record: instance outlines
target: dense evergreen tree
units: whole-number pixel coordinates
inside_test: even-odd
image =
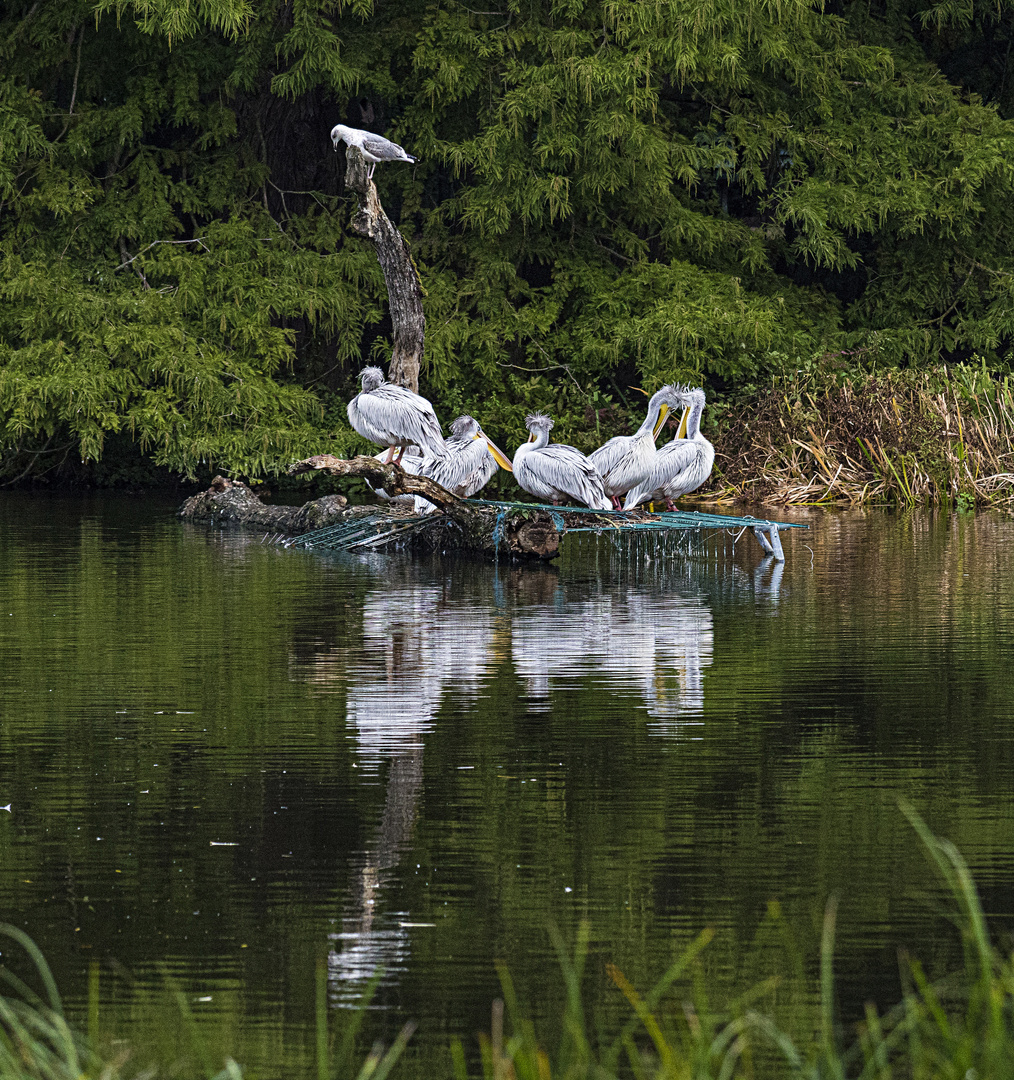
[[[6,477],[45,469],[69,456],[95,458],[117,432],[172,469],[199,472],[203,463],[255,475],[306,452],[344,451],[356,443],[330,399],[345,395],[363,358],[387,358],[384,282],[369,248],[347,231],[349,208],[327,132],[337,120],[386,132],[422,159],[418,167],[379,166],[376,177],[384,203],[410,239],[427,291],[428,336],[424,384],[445,420],[467,407],[495,431],[513,427],[532,404],[553,410],[563,436],[591,445],[601,404],[636,378],[648,386],[682,374],[740,386],[767,370],[841,352],[888,364],[920,364],[977,353],[1002,364],[1014,338],[1014,91],[1009,68],[1014,2],[919,1],[815,6],[803,0],[511,0],[481,12],[456,2],[301,0],[14,0],[0,19],[0,437]]]

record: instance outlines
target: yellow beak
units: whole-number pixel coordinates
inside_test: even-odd
[[[489,451],[500,468],[513,473],[512,463],[484,432],[481,432],[473,437],[476,438],[481,437],[485,439]]]
[[[658,435],[665,423],[669,410],[669,406],[663,402],[660,408],[659,416],[653,432],[653,438],[657,439]]]
[[[684,407],[683,413],[676,437],[678,439],[685,439],[687,436],[687,429],[689,413],[689,407]]]

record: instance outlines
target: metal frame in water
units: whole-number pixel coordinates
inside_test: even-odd
[[[766,554],[781,563],[785,558],[779,534],[781,529],[808,528],[807,524],[775,521],[753,517],[711,514],[694,511],[604,511],[580,507],[470,499],[465,504],[492,508],[497,511],[493,534],[494,543],[498,552],[508,516],[512,512],[533,510],[548,513],[559,534],[590,532],[602,535],[619,534],[727,532],[738,530],[736,541],[749,528]],[[284,546],[349,550],[382,547],[407,539],[410,534],[441,521],[438,515],[393,516],[386,509],[362,514],[338,524],[287,540]]]

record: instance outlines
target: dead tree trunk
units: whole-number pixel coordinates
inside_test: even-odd
[[[407,243],[386,215],[380,203],[375,186],[367,176],[367,166],[359,147],[347,146],[346,151],[346,185],[359,196],[359,206],[352,220],[352,228],[373,242],[385,279],[388,292],[393,331],[393,350],[388,372],[388,380],[419,393],[419,374],[424,348],[425,317],[423,312],[421,283]]]

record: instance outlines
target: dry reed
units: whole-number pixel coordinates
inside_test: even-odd
[[[925,371],[831,374],[818,371],[787,376],[747,404],[719,406],[715,470],[708,494],[792,504],[826,504],[975,505],[1014,506],[1014,390],[1008,376],[996,376],[979,366],[962,365]]]

